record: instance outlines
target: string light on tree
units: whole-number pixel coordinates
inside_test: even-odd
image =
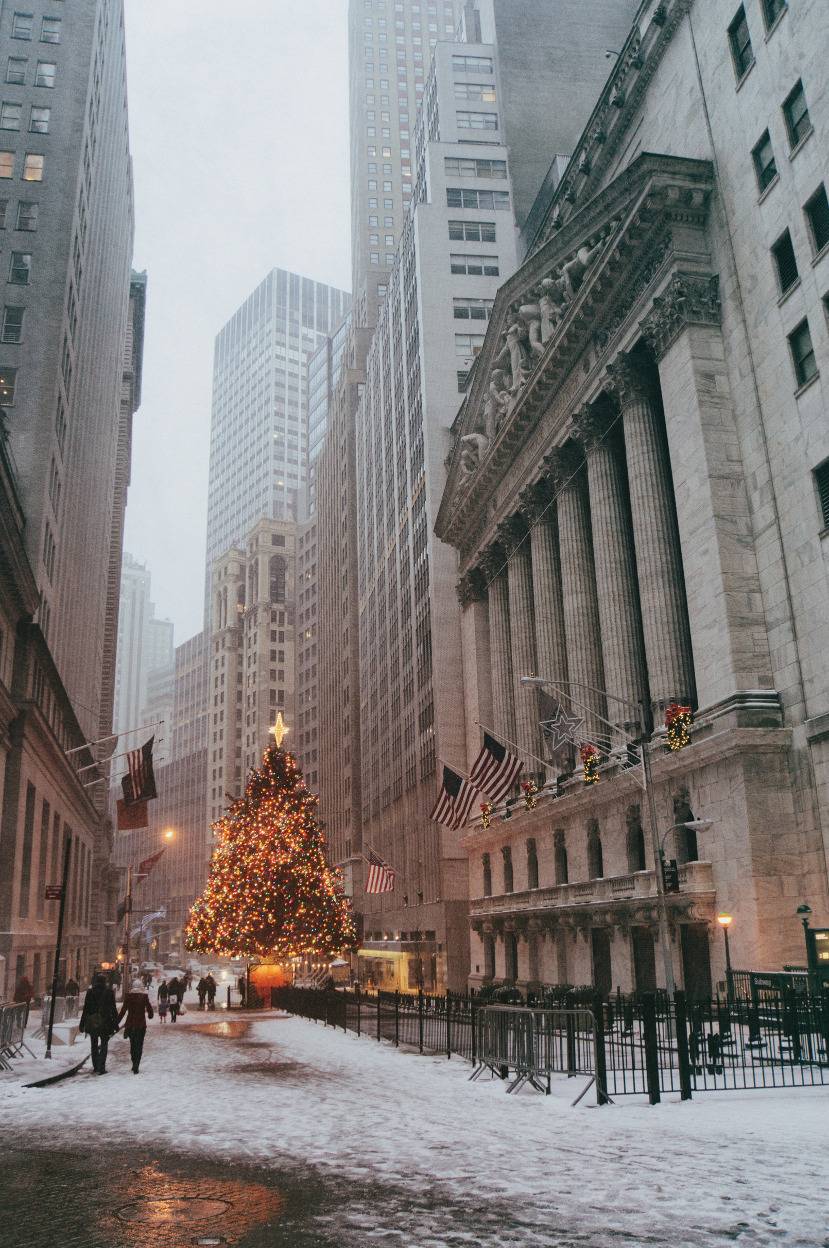
[[[325,839],[316,816],[317,797],[309,792],[295,758],[279,746],[288,730],[280,713],[271,731],[277,743],[265,751],[260,769],[249,774],[245,792],[213,826],[216,842],[207,885],[191,909],[185,935],[186,948],[226,956],[275,959],[302,957],[328,958],[353,945],[356,938],[349,905],[338,873],[329,867],[324,856]]]

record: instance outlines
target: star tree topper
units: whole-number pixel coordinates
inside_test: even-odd
[[[290,730],[285,723],[281,710],[279,711],[274,725],[269,730],[269,734],[275,738],[277,748],[281,749],[283,740],[285,736]]]

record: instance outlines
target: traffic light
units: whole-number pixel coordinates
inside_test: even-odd
[[[675,859],[667,860],[662,858],[662,867],[663,889],[666,894],[679,892],[679,878],[678,865]]]

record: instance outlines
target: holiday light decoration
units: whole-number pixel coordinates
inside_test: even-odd
[[[665,717],[665,725],[667,732],[667,741],[671,751],[675,752],[683,748],[690,743],[690,726],[692,722],[692,714],[690,706],[672,703],[666,708]]]
[[[325,840],[316,817],[317,797],[309,792],[294,756],[272,745],[264,752],[261,769],[250,772],[245,792],[212,827],[217,840],[206,887],[191,909],[185,933],[185,948],[225,956],[255,958],[330,957],[357,941],[349,905],[338,873],[328,866],[324,853]]]
[[[579,755],[583,768],[583,784],[588,785],[598,783],[600,779],[599,770],[600,753],[594,745],[587,743],[580,746]]]
[[[481,816],[481,824],[483,828],[490,828],[493,806],[490,801],[485,801],[480,804]]]
[[[536,807],[537,799],[538,787],[534,780],[530,779],[521,782],[521,789],[523,794],[525,806],[528,810],[532,810]]]

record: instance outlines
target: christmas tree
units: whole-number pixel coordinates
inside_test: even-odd
[[[213,854],[207,886],[191,908],[185,936],[186,948],[226,956],[279,959],[302,955],[330,957],[356,941],[348,902],[337,873],[328,866],[324,854],[325,840],[316,816],[317,798],[308,791],[295,758],[275,745],[266,749],[260,770],[251,772],[245,792],[213,827],[219,841]]]

